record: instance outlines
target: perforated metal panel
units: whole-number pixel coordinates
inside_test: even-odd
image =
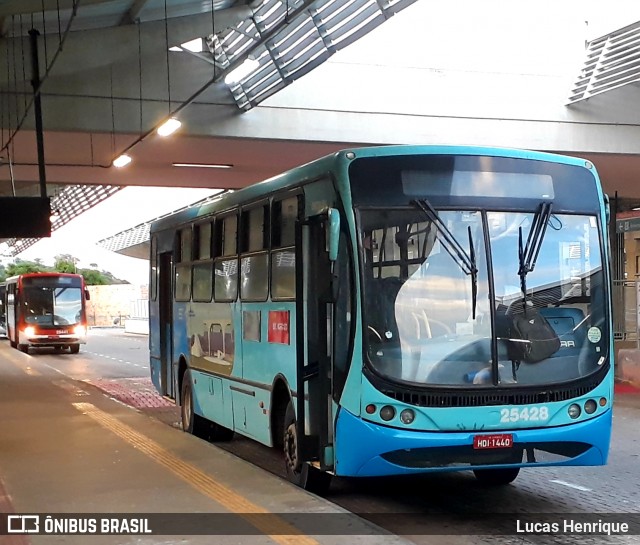
[[[586,59],[581,72],[570,94],[568,104],[572,104],[611,90],[640,81],[640,21],[615,31],[607,35],[589,42],[587,46]]]
[[[250,58],[259,61],[259,67],[238,82],[230,84],[232,95],[239,108],[248,110],[321,64],[337,51],[352,43],[416,0],[355,0],[347,2],[340,0],[318,0],[314,1],[292,0],[262,0],[251,4],[253,16],[234,27],[207,37],[206,41],[217,65],[227,73],[240,66],[245,59]]]

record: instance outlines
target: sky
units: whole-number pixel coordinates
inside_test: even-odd
[[[45,265],[53,265],[55,256],[61,254],[69,254],[79,259],[78,268],[92,268],[91,264],[96,264],[99,270],[110,272],[116,277],[137,285],[148,284],[149,261],[121,255],[96,246],[96,242],[103,239],[214,194],[218,190],[197,188],[141,187],[128,186],[124,188],[52,233],[51,237],[42,239],[15,257],[25,260],[41,259]],[[4,259],[5,264],[13,260]]]

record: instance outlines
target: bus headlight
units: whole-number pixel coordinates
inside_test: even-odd
[[[389,421],[393,419],[394,418],[396,413],[395,409],[391,406],[389,405],[385,405],[387,406],[382,407],[380,411],[380,415],[381,419],[385,421]]]
[[[584,409],[587,414],[591,414],[595,412],[597,408],[597,405],[595,401],[596,400],[590,399],[586,401],[584,405]]]
[[[581,413],[581,411],[580,406],[574,403],[569,406],[568,411],[569,416],[573,419],[575,419],[579,417]]]
[[[415,417],[415,413],[413,410],[409,409],[404,409],[400,414],[400,419],[404,424],[408,425],[412,423],[414,421]]]
[[[82,336],[86,335],[86,327],[82,325],[78,325],[74,327],[74,334],[78,336]]]
[[[31,326],[27,326],[24,330],[23,332],[27,337],[31,337],[35,336],[36,332],[35,327]]]

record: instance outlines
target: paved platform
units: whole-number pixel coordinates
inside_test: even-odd
[[[164,399],[154,400],[147,381],[99,382],[92,386],[63,377],[52,368],[15,350],[0,349],[0,410],[4,416],[0,432],[0,512],[37,515],[42,529],[46,514],[53,514],[55,521],[60,514],[86,520],[101,520],[105,517],[143,518],[163,533],[146,535],[61,535],[0,536],[1,545],[78,544],[212,544],[276,543],[280,545],[328,545],[365,543],[374,545],[405,543],[403,539],[385,532],[378,527],[288,483],[210,444],[169,426],[123,403],[128,400],[149,410],[163,410]]]

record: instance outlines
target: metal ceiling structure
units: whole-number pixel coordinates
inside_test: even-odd
[[[99,178],[113,178],[111,160],[122,153],[129,153],[154,137],[157,127],[169,117],[188,116],[188,108],[196,102],[235,106],[238,113],[250,109],[315,68],[340,49],[353,42],[416,0],[170,0],[0,0],[0,33],[5,46],[0,55],[0,158],[0,164],[9,165],[11,184],[0,185],[0,193],[29,196],[36,191],[36,184],[19,183],[22,172],[33,171],[39,164],[34,152],[25,152],[26,146],[34,145],[33,104],[43,98],[45,149],[55,148],[44,160],[48,170],[90,169],[104,172],[89,181],[94,185],[47,183],[47,194],[53,197],[52,206],[64,214],[51,225],[54,231],[119,188]],[[55,149],[57,139],[69,123],[63,112],[68,108],[87,128],[88,141]],[[99,55],[86,56],[87,70],[68,60],[69,52],[93,37],[94,46],[107,36]],[[139,83],[122,89],[117,73],[129,73],[132,66],[138,70]],[[73,79],[77,73],[104,83],[95,91],[69,92],[67,86],[90,87],[87,79]],[[250,58],[257,62],[255,69],[232,81],[228,78]],[[8,240],[14,255],[35,243],[37,239]],[[199,37],[206,48],[201,52],[192,52],[182,44]],[[41,60],[37,78],[32,73],[31,55],[36,47]],[[148,61],[152,71],[166,68],[166,87],[157,74],[149,75]],[[95,101],[103,102],[102,120],[91,124],[97,112]],[[187,58],[202,61],[195,71],[189,73]],[[155,41],[155,51],[144,53],[150,39]],[[143,72],[154,82],[143,85]],[[130,115],[131,105],[138,109],[139,115]],[[122,103],[130,110],[120,113]],[[117,49],[128,43],[128,51]],[[67,100],[67,106],[59,106],[61,100]]]
[[[198,207],[217,199],[225,192],[221,192],[207,197],[191,204],[149,220],[104,239],[97,241],[96,245],[107,250],[131,257],[144,259],[148,259],[149,253],[150,225],[156,220],[186,209]]]
[[[586,59],[581,72],[574,85],[569,98],[568,104],[574,104],[588,99],[599,94],[608,92],[618,88],[640,82],[640,21],[589,42],[587,46]]]
[[[257,61],[256,68],[245,77],[229,86],[238,108],[248,110],[321,64],[337,51],[352,43],[382,23],[394,14],[411,4],[416,0],[355,0],[348,2],[341,0],[292,0],[286,3],[281,0],[262,0],[251,4],[253,16],[234,27],[208,37],[206,41],[216,63],[226,69],[238,66],[248,58]]]

